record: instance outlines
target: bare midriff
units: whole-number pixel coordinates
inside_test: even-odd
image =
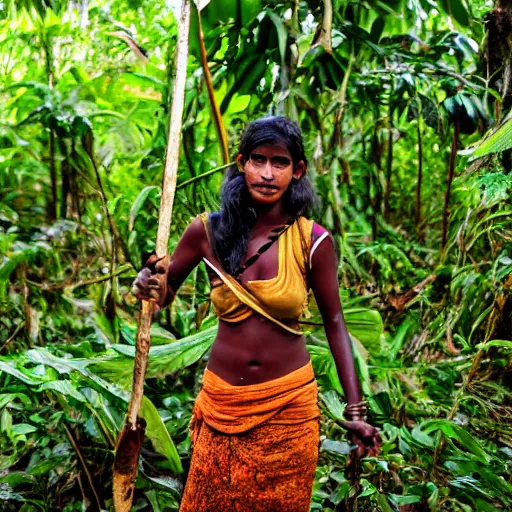
[[[306,348],[304,337],[290,333],[256,313],[245,320],[234,323],[219,321],[219,327],[207,367],[219,377],[232,385],[247,385],[261,383],[281,377],[307,364],[310,359],[309,353]],[[298,329],[298,324],[296,320],[282,321],[293,328]]]

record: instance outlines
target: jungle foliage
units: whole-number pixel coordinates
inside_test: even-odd
[[[248,120],[270,113],[285,114],[298,121],[306,138],[310,175],[322,201],[316,220],[331,230],[339,247],[341,295],[363,388],[371,407],[371,422],[381,429],[384,442],[379,457],[364,460],[355,475],[345,469],[350,447],[338,422],[343,410],[342,392],[314,302],[305,318],[308,346],[321,389],[322,441],[311,511],[495,511],[512,509],[512,365],[512,220],[510,156],[511,59],[502,42],[511,36],[512,9],[508,2],[452,0],[313,0],[307,1],[211,0],[193,18],[181,155],[170,250],[190,220],[203,211],[216,209],[223,168],[234,155],[239,134]],[[178,2],[159,0],[2,0],[0,6],[0,507],[1,511],[110,510],[114,443],[124,420],[131,382],[137,305],[130,293],[131,282],[154,246],[171,91]],[[215,331],[205,269],[199,266],[187,280],[171,309],[155,317],[143,409],[147,428],[133,510],[177,510],[191,450],[187,424]]]

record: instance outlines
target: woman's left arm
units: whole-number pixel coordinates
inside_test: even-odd
[[[311,267],[309,274],[309,281],[323,319],[326,335],[335,363],[340,382],[343,388],[348,405],[355,404],[361,401],[361,395],[359,383],[355,368],[352,345],[344,320],[339,294],[339,288],[337,272],[337,259],[334,248],[334,241],[330,235],[319,244],[312,256]],[[378,430],[363,421],[348,421],[344,424],[356,437],[352,440],[358,444],[358,453],[361,457],[366,453],[373,455],[377,454],[380,441]]]
[[[355,404],[361,400],[361,394],[358,379],[355,368],[351,341],[345,323],[339,296],[339,289],[337,273],[337,259],[334,248],[334,242],[330,234],[316,249],[312,257],[311,268],[309,275],[311,287],[323,320],[326,335],[335,363],[338,375],[348,404]]]

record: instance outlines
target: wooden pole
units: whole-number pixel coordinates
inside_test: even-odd
[[[114,507],[116,512],[129,512],[132,504],[139,456],[144,434],[145,423],[138,416],[142,400],[144,382],[150,345],[150,330],[155,303],[143,300],[138,325],[131,400],[129,405],[126,424],[117,442],[114,466]],[[178,36],[176,66],[166,155],[163,176],[162,195],[159,216],[156,246],[156,255],[163,258],[167,253],[174,198],[176,187],[185,92],[185,88],[188,54],[188,44],[191,6],[189,0],[182,0],[181,16],[178,27]]]

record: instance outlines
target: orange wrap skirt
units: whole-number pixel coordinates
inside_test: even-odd
[[[203,387],[195,402],[191,424],[193,450],[190,470],[179,512],[308,512],[318,454],[320,413],[317,403],[317,387],[311,364],[304,366],[285,376],[259,384],[243,386],[232,386],[207,369],[204,374]]]

